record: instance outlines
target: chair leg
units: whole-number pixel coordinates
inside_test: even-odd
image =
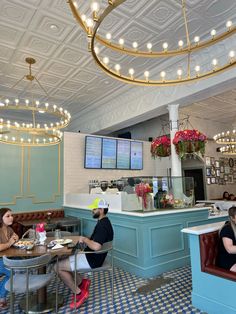
[[[112,302],[114,305],[114,273],[112,269]]]
[[[55,307],[56,314],[58,313],[58,257],[57,255],[56,266],[56,309]]]

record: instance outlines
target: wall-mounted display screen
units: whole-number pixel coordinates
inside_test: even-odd
[[[135,141],[131,141],[131,145],[130,160],[130,168],[133,170],[139,170],[143,169],[143,143],[141,142]]]
[[[120,169],[130,169],[130,141],[121,140],[117,140],[117,168]]]
[[[116,167],[116,139],[104,138],[103,137],[102,148],[102,168],[107,169],[115,169]]]
[[[100,137],[90,136],[86,136],[85,139],[85,158],[84,167],[87,168],[97,169],[101,168],[102,147],[102,138]]]

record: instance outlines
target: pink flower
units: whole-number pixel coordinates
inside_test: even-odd
[[[45,230],[45,222],[41,223],[38,223],[36,226],[36,232],[44,232]]]

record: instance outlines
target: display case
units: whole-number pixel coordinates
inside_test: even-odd
[[[194,181],[192,177],[134,177],[134,193],[132,194],[123,195],[122,199],[123,203],[122,210],[129,211],[150,211],[159,210],[180,209],[192,207],[195,203],[194,198]],[[122,179],[126,182],[129,181],[124,178]]]

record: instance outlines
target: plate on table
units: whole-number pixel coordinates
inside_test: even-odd
[[[53,240],[49,243],[55,244],[54,245],[58,244],[62,245],[66,245],[73,242],[73,240],[71,239],[55,239],[57,240]]]
[[[21,248],[23,249],[27,247],[33,246],[34,245],[34,241],[32,240],[26,239],[22,239],[20,240],[15,243],[14,244],[13,246],[17,248]]]

